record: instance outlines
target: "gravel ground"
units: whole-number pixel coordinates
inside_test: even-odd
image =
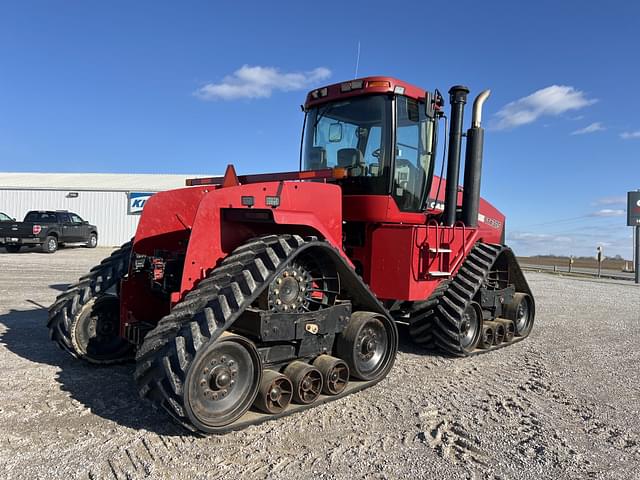
[[[62,352],[46,337],[46,308],[67,285],[109,253],[109,249],[64,249],[53,255],[36,253],[0,254],[0,468],[3,478],[128,479],[151,478],[262,478],[293,479],[316,478],[440,478],[445,479],[640,478],[640,378],[635,371],[640,363],[640,288],[628,282],[599,282],[534,273],[526,274],[536,296],[538,316],[530,339],[497,352],[466,359],[452,359],[429,354],[403,341],[397,361],[389,377],[371,389],[309,411],[222,436],[201,437],[190,435],[138,400],[132,379],[132,366],[97,368],[82,364]]]

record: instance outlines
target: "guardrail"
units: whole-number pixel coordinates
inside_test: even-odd
[[[572,267],[570,270],[567,266],[551,265],[521,264],[521,268],[526,271],[535,271],[549,273],[553,273],[565,275],[588,277],[589,278],[599,278],[634,281],[634,274],[631,272],[619,272],[603,270],[598,274],[597,269],[581,268]]]

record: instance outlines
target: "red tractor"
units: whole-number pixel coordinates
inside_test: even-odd
[[[504,245],[505,217],[479,195],[484,131],[480,126],[482,104],[490,92],[482,92],[474,102],[472,126],[467,132],[464,189],[458,186],[464,108],[469,90],[461,85],[451,88],[450,135],[446,182],[434,175],[438,122],[444,115],[444,101],[438,90],[432,93],[390,77],[368,77],[315,89],[307,95],[299,172],[238,176],[230,165],[223,177],[188,180],[186,188],[157,193],[147,202],[134,237],[57,298],[49,310],[50,337],[71,354],[94,364],[107,364],[136,359],[135,378],[140,394],[188,428],[204,432],[221,432],[295,412],[369,387],[388,375],[398,347],[398,324],[405,325],[416,342],[460,357],[488,351],[522,340],[530,333],[534,319],[534,298],[511,250]]]

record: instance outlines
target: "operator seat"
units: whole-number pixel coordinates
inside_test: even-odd
[[[337,151],[337,166],[345,168],[352,168],[357,170],[351,170],[352,174],[356,176],[366,175],[366,165],[364,161],[362,152],[356,148],[342,148]]]
[[[307,163],[306,168],[309,170],[315,170],[326,169],[327,167],[326,150],[322,147],[310,147],[307,152]]]
[[[356,148],[342,148],[337,151],[337,165],[340,167],[349,167],[360,166],[364,163],[362,153]]]

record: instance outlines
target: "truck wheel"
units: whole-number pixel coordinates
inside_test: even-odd
[[[96,248],[96,247],[98,243],[98,239],[96,234],[92,233],[90,236],[86,246],[89,248]]]
[[[58,241],[56,237],[52,236],[47,236],[44,243],[42,245],[42,251],[45,253],[54,253],[57,251],[58,247]]]
[[[131,242],[127,242],[74,284],[61,294],[49,308],[48,323],[49,335],[61,348],[77,358],[83,359],[91,363],[108,364],[123,362],[132,358],[133,347],[125,348],[111,334],[113,321],[117,319],[116,335],[119,328],[119,314],[115,307],[119,303],[117,295],[104,295],[111,288],[118,285],[128,272],[131,249]],[[100,340],[92,340],[99,332],[101,336]],[[97,329],[94,336],[94,325]]]
[[[8,253],[17,253],[20,251],[21,247],[21,245],[6,245],[5,247]]]

